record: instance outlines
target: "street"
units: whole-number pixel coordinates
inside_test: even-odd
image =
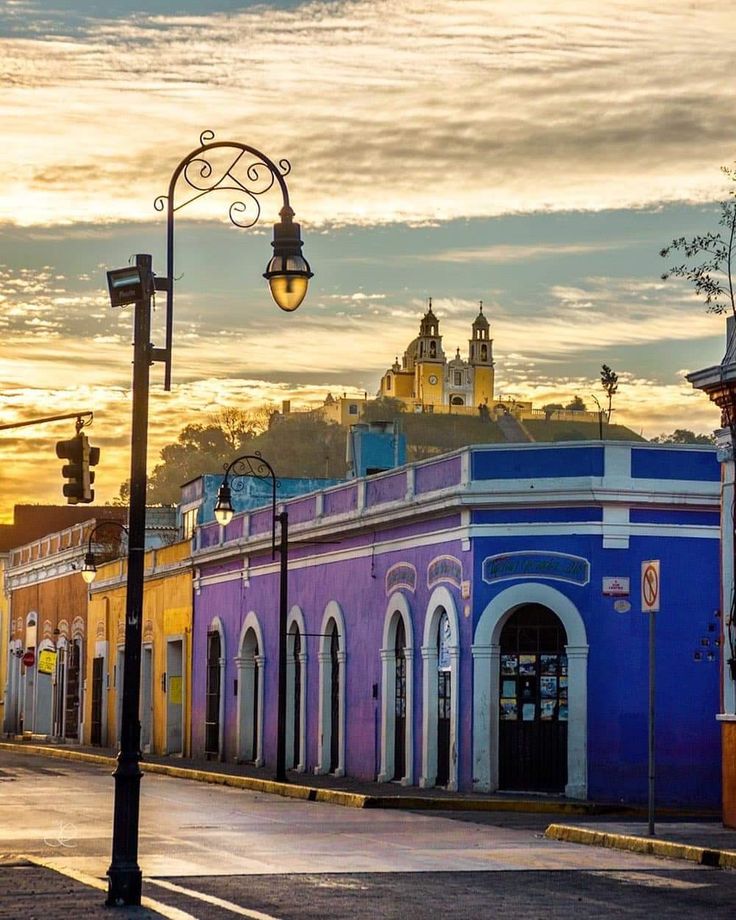
[[[361,810],[295,800],[147,774],[142,780],[140,853],[145,895],[195,917],[213,920],[242,916],[265,920],[303,920],[321,918],[465,918],[510,915],[521,918],[612,916],[639,917],[731,917],[736,896],[736,872],[715,870],[686,863],[547,840],[541,836],[550,819],[546,816]],[[32,854],[64,868],[103,878],[109,864],[113,780],[106,769],[90,765],[1,752],[0,757],[0,854]],[[0,891],[0,917],[12,917],[12,889]],[[4,889],[13,873],[8,869],[2,876]]]

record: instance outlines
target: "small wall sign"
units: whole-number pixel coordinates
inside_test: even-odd
[[[630,581],[629,577],[618,577],[610,576],[602,578],[602,592],[604,596],[616,596],[621,597],[630,595]]]
[[[615,601],[613,606],[615,611],[619,613],[628,613],[631,609],[631,603],[627,600],[619,598]]]

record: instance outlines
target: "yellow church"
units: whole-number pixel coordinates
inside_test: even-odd
[[[378,396],[397,399],[405,403],[410,411],[432,411],[447,412],[468,410],[477,411],[479,406],[492,407],[494,398],[494,380],[493,341],[490,336],[490,325],[483,311],[482,300],[479,312],[472,324],[467,361],[463,359],[458,348],[455,357],[448,361],[443,350],[438,318],[433,311],[430,297],[427,311],[421,319],[418,336],[411,341],[399,364],[398,355],[395,362],[381,378]]]

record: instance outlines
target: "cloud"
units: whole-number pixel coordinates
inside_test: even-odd
[[[46,25],[20,35],[11,29],[0,42],[0,79],[6,88],[0,108],[6,141],[0,154],[3,175],[14,177],[0,204],[0,221],[33,224],[148,218],[153,198],[164,191],[178,158],[197,145],[192,125],[213,125],[219,139],[245,140],[274,157],[289,156],[295,165],[289,181],[299,214],[313,224],[416,222],[565,209],[602,209],[710,199],[720,194],[717,166],[733,157],[732,144],[723,127],[736,113],[736,98],[713,76],[712,49],[718,47],[720,72],[732,70],[736,50],[722,40],[732,25],[728,5],[615,0],[600,9],[569,0],[527,0],[507,5],[489,1],[356,0],[336,3],[307,2],[292,8],[254,6],[227,13],[86,18],[79,12],[58,32],[59,10],[35,2],[22,10]],[[199,217],[223,213],[209,198],[196,206]]]

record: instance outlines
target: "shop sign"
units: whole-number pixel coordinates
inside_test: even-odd
[[[45,649],[39,652],[37,669],[39,673],[49,674],[53,674],[56,667],[57,655],[57,651],[48,649]]]
[[[482,566],[483,580],[488,583],[512,579],[541,578],[562,581],[582,586],[588,584],[590,579],[590,564],[587,559],[573,555],[553,552],[533,551],[518,551],[490,556],[485,559]]]

